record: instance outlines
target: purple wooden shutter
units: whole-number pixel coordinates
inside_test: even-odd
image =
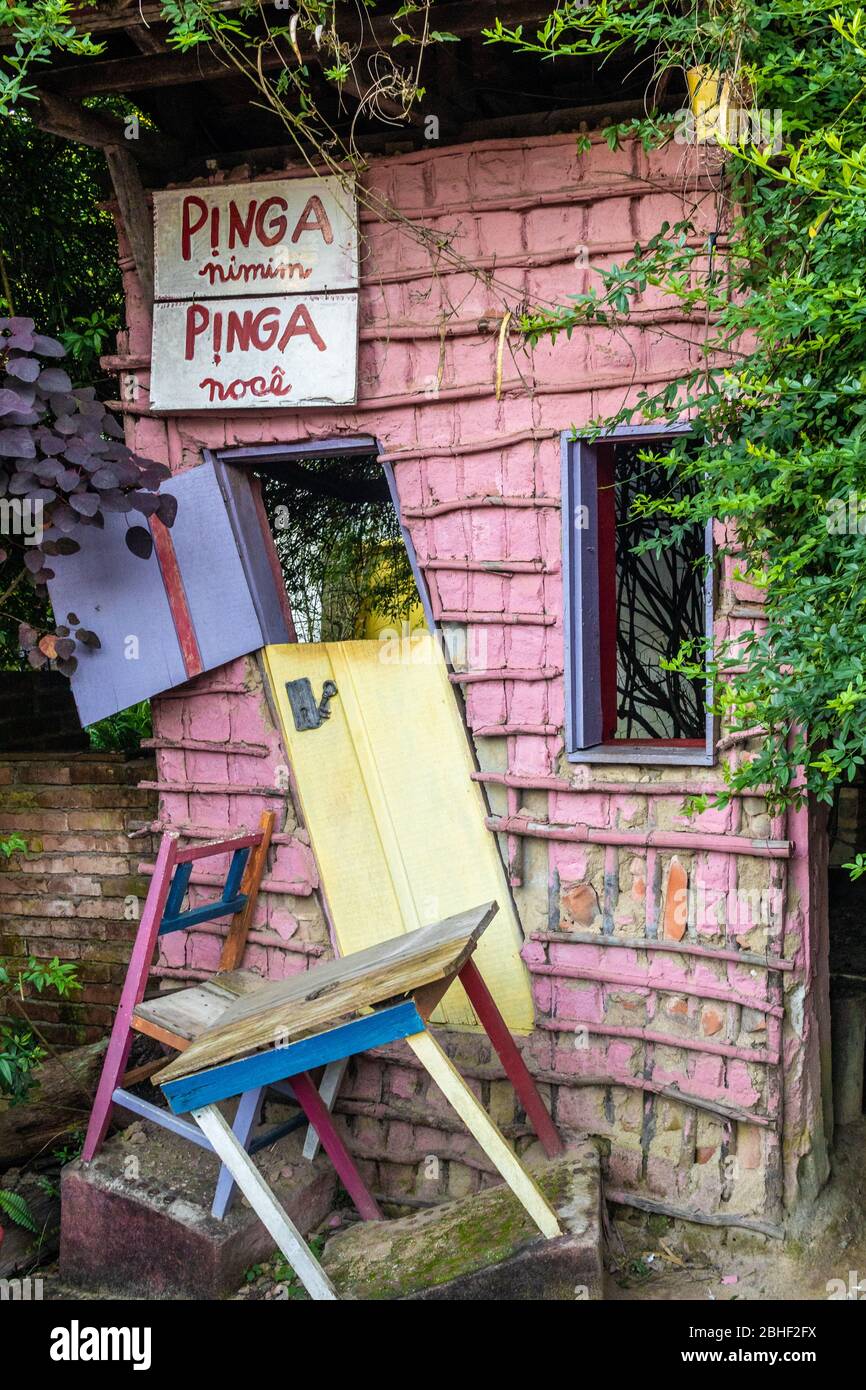
[[[77,650],[79,665],[71,681],[81,722],[87,725],[188,680],[190,673],[175,623],[179,603],[192,626],[200,670],[207,671],[269,643],[290,640],[275,595],[272,571],[243,565],[236,532],[213,464],[209,462],[182,473],[163,484],[163,491],[175,495],[179,505],[175,522],[169,533],[181,584],[173,584],[160,565],[156,550],[146,562],[130,554],[123,539],[129,525],[142,523],[136,515],[108,514],[104,530],[81,528],[76,537],[82,545],[79,553],[56,560],[56,577],[48,585],[57,622],[64,623],[69,613],[100,636],[101,648]],[[236,486],[241,490],[250,483],[242,475]]]
[[[566,714],[566,752],[601,743],[603,731],[599,629],[597,466],[596,445],[563,437],[562,450],[563,591],[564,603]]]

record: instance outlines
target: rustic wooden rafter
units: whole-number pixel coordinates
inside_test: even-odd
[[[148,308],[152,309],[154,297],[154,253],[153,220],[136,161],[126,146],[113,145],[105,148],[105,155],[121,216],[141,287],[143,297]]]
[[[97,148],[125,147],[135,159],[157,170],[162,170],[182,162],[186,156],[181,145],[154,132],[140,127],[136,140],[126,139],[127,122],[104,112],[93,112],[56,93],[40,89],[32,111],[34,122],[41,129],[56,136]]]

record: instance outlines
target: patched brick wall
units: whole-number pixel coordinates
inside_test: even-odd
[[[25,753],[0,757],[0,837],[17,831],[28,843],[28,851],[0,863],[0,955],[16,965],[31,955],[76,963],[82,988],[65,1001],[49,996],[29,1002],[28,1012],[49,1041],[60,1046],[76,1046],[105,1036],[112,1022],[148,881],[137,871],[141,855],[151,851],[151,833],[130,840],[129,834],[149,825],[156,813],[156,797],[152,791],[138,788],[138,782],[153,775],[151,758],[126,759],[120,755],[71,752],[62,755]]]

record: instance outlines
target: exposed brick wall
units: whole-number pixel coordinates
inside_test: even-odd
[[[128,834],[153,820],[157,803],[153,792],[139,789],[137,783],[154,775],[151,758],[126,759],[121,755],[72,752],[63,755],[30,753],[0,757],[0,836],[16,831],[28,842],[28,851],[0,864],[0,955],[17,964],[31,955],[76,963],[82,988],[67,1001],[48,997],[28,1004],[28,1012],[51,1043],[68,1047],[101,1038],[111,1025],[136,927],[140,901],[146,894],[147,880],[138,873],[139,858],[151,852],[151,834],[130,840]]]

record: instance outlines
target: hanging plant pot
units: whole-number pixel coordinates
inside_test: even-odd
[[[720,137],[726,140],[728,128],[728,110],[731,102],[732,86],[728,76],[707,65],[699,65],[685,71],[696,140],[700,143],[715,142]]]

